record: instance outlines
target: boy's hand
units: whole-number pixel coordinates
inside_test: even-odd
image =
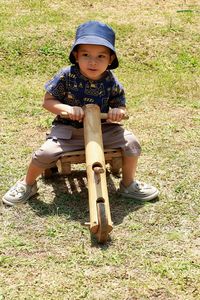
[[[108,119],[106,120],[113,122],[120,122],[125,114],[125,108],[113,108],[109,110],[108,115]]]
[[[68,111],[69,117],[71,120],[76,121],[82,122],[82,120],[84,116],[84,112],[82,108],[78,106],[72,106],[74,107],[69,107]]]

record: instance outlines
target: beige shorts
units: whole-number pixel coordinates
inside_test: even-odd
[[[84,149],[84,137],[83,128],[78,129],[71,126],[66,125],[62,124],[53,125],[52,129],[45,142],[38,150],[33,153],[32,158],[32,162],[40,168],[47,169],[55,166],[56,163],[60,156],[67,152]],[[139,143],[136,137],[132,133],[128,131],[118,124],[114,124],[102,123],[102,130],[103,144],[105,149],[114,148],[122,148],[122,155],[127,156],[139,156],[141,152],[141,148]]]

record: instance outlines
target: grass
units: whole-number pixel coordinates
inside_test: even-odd
[[[89,19],[97,19],[109,24],[115,29],[117,36],[116,45],[121,67],[115,71],[126,90],[130,118],[124,125],[134,131],[141,141],[143,151],[138,168],[138,178],[156,185],[160,191],[159,201],[144,204],[116,197],[116,190],[119,180],[112,177],[108,178],[110,201],[114,229],[107,245],[101,246],[91,237],[87,228],[81,225],[89,218],[87,195],[87,190],[80,177],[85,175],[84,171],[69,178],[57,177],[47,181],[39,180],[39,194],[27,203],[14,208],[0,207],[1,234],[0,239],[0,299],[83,299],[94,300],[109,299],[124,300],[167,299],[190,300],[199,299],[200,273],[199,197],[200,193],[199,176],[200,161],[199,150],[199,131],[200,57],[199,53],[200,29],[199,21],[200,11],[198,1],[192,0],[155,1],[127,0],[112,1],[87,0],[78,1],[0,0],[1,7],[0,16],[0,78],[1,90],[0,169],[1,173],[0,196],[25,173],[32,151],[38,148],[44,140],[46,131],[49,127],[53,116],[41,109],[44,83],[60,68],[69,64],[68,55],[77,25]],[[72,189],[76,181],[80,184],[78,191]]]

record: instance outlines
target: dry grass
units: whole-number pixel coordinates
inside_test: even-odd
[[[199,55],[200,9],[198,1],[140,1],[91,1],[87,0],[77,1],[12,1],[0,0],[1,7],[0,58],[1,109],[0,149],[1,153],[0,164],[1,171],[0,196],[25,173],[32,151],[40,145],[53,117],[41,109],[44,83],[61,67],[68,64],[68,54],[77,25],[89,19],[101,20],[113,26],[117,34],[117,47],[121,65],[116,73],[126,89],[130,118],[124,125],[134,131],[141,141],[143,150],[138,169],[138,178],[154,183],[161,192],[159,201],[144,204],[116,197],[116,191],[119,179],[108,177],[111,211],[115,227],[107,245],[101,246],[90,236],[88,229],[81,225],[89,218],[86,186],[82,183],[85,173],[81,171],[68,178],[55,177],[47,181],[39,180],[39,194],[26,204],[14,208],[0,207],[1,232],[0,239],[0,299],[73,299],[158,300],[199,300],[200,287],[199,178],[199,120],[200,68]],[[75,191],[74,186],[76,182],[80,183],[79,189]]]

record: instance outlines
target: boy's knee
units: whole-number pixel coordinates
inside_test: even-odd
[[[124,149],[125,154],[129,156],[140,156],[141,152],[141,146],[139,142],[136,137],[132,134],[130,134],[126,136],[126,138],[127,142]]]
[[[58,159],[58,154],[55,147],[51,144],[50,146],[48,142],[46,142],[46,143],[42,145],[42,147],[34,152],[32,156],[32,162],[36,165],[43,168],[50,168],[54,166],[55,166],[56,162]]]

